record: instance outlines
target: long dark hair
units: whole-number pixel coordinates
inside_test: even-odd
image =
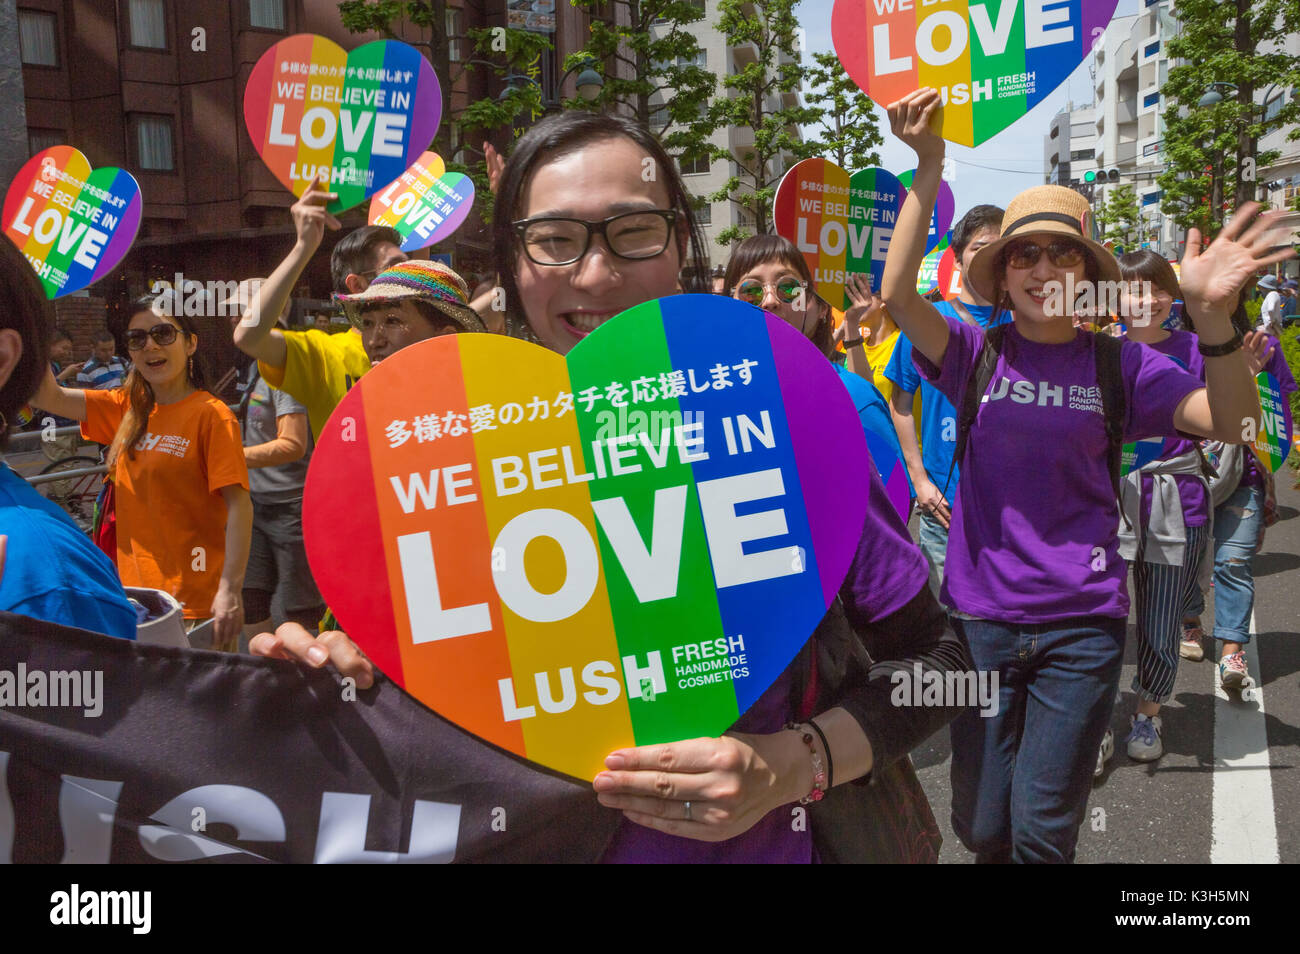
[[[506,163],[497,189],[492,228],[494,264],[506,295],[507,315],[514,329],[527,325],[514,274],[519,248],[518,240],[512,224],[518,217],[523,190],[530,176],[543,161],[598,141],[622,137],[631,140],[653,159],[667,189],[671,206],[676,211],[675,238],[685,232],[688,241],[681,272],[682,287],[689,292],[708,292],[708,253],[706,239],[693,211],[691,196],[684,187],[676,165],[648,129],[625,117],[578,111],[567,111],[546,117],[520,138]]]
[[[739,244],[732,253],[724,275],[724,292],[730,296],[741,277],[755,268],[765,263],[776,261],[788,266],[807,284],[807,305],[812,308],[813,302],[819,302],[823,309],[823,317],[810,340],[828,357],[833,349],[833,340],[829,306],[815,294],[812,274],[803,256],[789,240],[777,234],[751,236]]]
[[[5,446],[11,428],[16,425],[18,412],[36,391],[48,367],[48,353],[51,329],[54,323],[54,309],[30,263],[8,240],[0,239],[0,329],[11,329],[17,332],[21,341],[21,354],[7,381],[0,382],[0,449]]]
[[[106,461],[110,476],[114,471],[116,461],[124,449],[129,460],[134,460],[134,445],[146,434],[149,418],[156,405],[156,398],[151,385],[134,365],[122,385],[128,399],[128,406],[107,453]],[[184,315],[179,296],[164,299],[175,307],[155,308],[156,303],[163,303],[164,296],[146,295],[133,301],[126,325],[138,314],[147,311],[164,321],[173,321],[187,340],[197,335],[196,326],[190,317]],[[197,351],[187,362],[187,380],[196,390],[210,390],[208,375]]]

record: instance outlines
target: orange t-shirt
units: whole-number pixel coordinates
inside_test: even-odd
[[[220,489],[229,486],[249,487],[239,425],[234,415],[219,399],[200,389],[174,404],[157,405],[150,416],[145,436],[134,446],[134,460],[123,450],[114,471],[117,524],[118,569],[123,585],[161,589],[175,596],[183,605],[186,619],[209,618],[223,568],[227,508]],[[110,444],[129,405],[124,389],[84,392],[88,414],[81,430],[85,439]]]

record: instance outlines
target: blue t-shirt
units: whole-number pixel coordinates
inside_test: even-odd
[[[906,482],[910,498],[916,497],[902,457],[901,447],[888,405],[880,391],[871,383],[859,375],[838,364],[833,364],[855,405],[866,436],[871,457],[882,482],[888,488],[895,468]]]
[[[4,574],[0,581],[0,610],[127,639],[135,639],[137,619],[111,562],[62,510],[35,491],[6,465],[0,462],[0,534],[8,537]]]
[[[912,345],[905,335],[901,334],[884,375],[897,387],[910,394],[921,388],[921,422],[920,433],[923,465],[930,480],[944,495],[950,507],[955,497],[960,468],[953,463],[957,434],[958,414],[952,403],[931,383],[922,379],[913,362]],[[981,327],[989,327],[993,307],[962,304]],[[933,306],[946,318],[962,318],[948,301],[938,301]],[[996,324],[1003,324],[1011,319],[1008,311]],[[948,479],[950,467],[952,476],[950,484]]]

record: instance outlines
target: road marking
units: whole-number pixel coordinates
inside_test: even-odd
[[[1219,686],[1217,661],[1211,668],[1214,695],[1213,794],[1211,863],[1280,863],[1268,751],[1263,690],[1261,685],[1243,692],[1239,703]],[[1256,653],[1256,622],[1253,610],[1250,622],[1251,641],[1245,645],[1248,670],[1254,676],[1261,674]]]

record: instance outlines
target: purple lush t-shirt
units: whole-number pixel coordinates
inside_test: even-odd
[[[861,618],[874,623],[904,607],[928,584],[928,566],[887,496],[874,465],[862,476],[867,485],[867,510],[863,532],[840,595]],[[720,843],[709,843],[668,835],[623,819],[604,855],[602,863],[811,863],[814,851],[810,831],[793,829],[791,806],[776,808],[744,834]],[[733,731],[763,734],[778,732],[794,715],[790,708],[791,675],[788,669],[732,727]]]
[[[1289,396],[1299,389],[1284,356],[1280,342],[1275,344],[1274,350],[1263,368],[1274,376],[1278,381],[1283,402],[1289,401]],[[1244,456],[1243,474],[1238,486],[1263,486],[1262,466],[1254,452],[1247,446],[1247,452]]]
[[[1069,343],[1048,345],[1029,341],[1008,325],[1001,355],[970,434],[950,530],[942,599],[963,614],[1011,623],[1048,623],[1089,615],[1126,618],[1129,611],[1125,563],[1118,554],[1118,513],[1107,465],[1107,443],[1090,333],[1080,331]],[[1123,342],[1121,364],[1127,399],[1126,441],[1174,433],[1173,415],[1181,400],[1204,384],[1160,354],[1131,342]],[[949,319],[949,339],[941,369],[914,348],[913,359],[919,372],[959,407],[983,340],[984,331]]]
[[[1203,383],[1205,379],[1204,361],[1198,350],[1198,339],[1194,334],[1179,330],[1171,330],[1168,337],[1156,343],[1143,345],[1168,357],[1184,370],[1197,376]],[[1178,488],[1184,516],[1184,526],[1189,528],[1203,526],[1209,521],[1209,499],[1205,483],[1193,475],[1175,475],[1174,479]],[[1166,438],[1159,459],[1168,460],[1192,450],[1196,443],[1186,438],[1175,435]],[[1142,520],[1146,521],[1149,514],[1152,479],[1148,474],[1142,477]]]

